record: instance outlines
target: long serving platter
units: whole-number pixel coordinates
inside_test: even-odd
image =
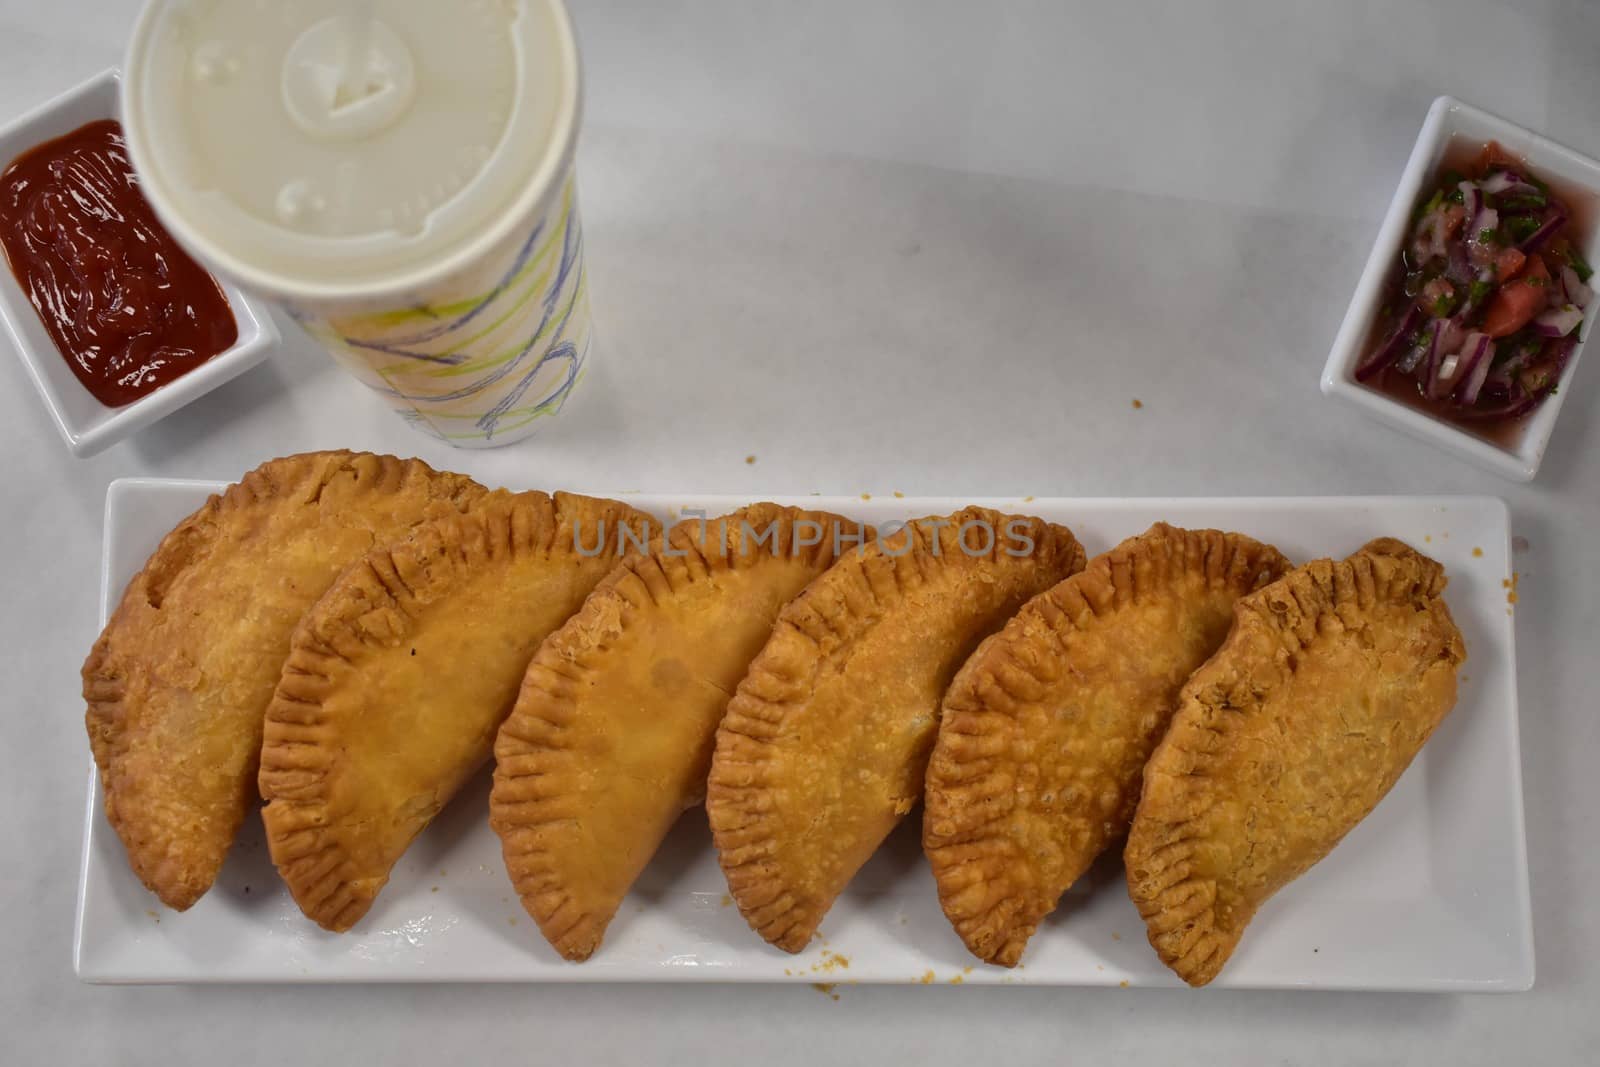
[[[272,869],[257,820],[251,819],[215,887],[182,915],[166,910],[140,886],[102,812],[98,783],[91,771],[74,944],[75,971],[89,982],[648,982],[939,983],[1172,987],[1180,984],[1151,952],[1114,855],[1103,859],[1042,926],[1017,969],[984,966],[968,956],[940,910],[912,817],[855,878],[806,952],[793,957],[763,944],[731,905],[701,810],[687,812],[638,883],[591,961],[570,965],[548,948],[514,896],[486,817],[487,771],[453,801],[403,858],[371,913],[350,934],[327,934],[302,917]],[[1389,796],[1330,856],[1264,907],[1216,987],[1510,992],[1532,986],[1534,965],[1518,742],[1509,521],[1502,501],[1478,497],[1202,499],[1033,499],[807,497],[770,499],[847,514],[878,524],[980,504],[1069,524],[1092,555],[1162,519],[1179,526],[1233,529],[1274,544],[1296,561],[1347,554],[1377,535],[1397,536],[1444,563],[1451,578],[1447,598],[1469,650],[1458,706]],[[222,483],[135,479],[114,482],[108,491],[102,573],[102,620],[163,535]],[[751,501],[732,496],[628,494],[626,500],[667,520],[698,511],[714,517]]]

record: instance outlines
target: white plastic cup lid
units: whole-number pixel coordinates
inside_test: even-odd
[[[291,298],[347,298],[405,292],[465,266],[527,219],[558,188],[575,146],[580,104],[578,61],[571,25],[561,0],[149,0],[133,33],[124,84],[123,121],[131,155],[149,199],[171,231],[205,261],[249,287]]]

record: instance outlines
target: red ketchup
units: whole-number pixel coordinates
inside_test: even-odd
[[[225,296],[215,279],[194,261],[157,222],[129,163],[119,123],[108,120],[91,123],[65,136],[37,146],[13,161],[0,177],[0,240],[11,268],[55,344],[83,386],[103,404],[114,408],[137,400],[231,347],[237,339],[237,326]]]

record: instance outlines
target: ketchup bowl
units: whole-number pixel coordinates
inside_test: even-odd
[[[237,334],[228,347],[128,402],[111,407],[91,393],[57,345],[15,271],[16,263],[0,270],[0,319],[67,446],[79,458],[93,455],[167,415],[263,361],[278,341],[278,332],[267,312],[234,286],[217,278]],[[119,118],[120,74],[112,68],[0,128],[0,169],[40,146],[73,133],[90,124]]]

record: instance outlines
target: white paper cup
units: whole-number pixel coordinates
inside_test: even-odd
[[[575,37],[562,0],[430,0],[405,4],[336,4],[287,1],[281,7],[222,0],[199,11],[179,0],[149,0],[134,30],[124,79],[123,122],[131,158],[152,206],[176,239],[213,270],[276,304],[411,424],[458,447],[495,447],[525,438],[558,413],[583,376],[592,334],[573,162],[581,114],[581,78]],[[218,8],[253,25],[220,29],[206,19]],[[432,40],[415,23],[450,16]],[[335,77],[357,87],[355,97],[330,89]],[[494,39],[508,10],[516,13],[504,40]],[[481,63],[467,48],[487,42]]]

